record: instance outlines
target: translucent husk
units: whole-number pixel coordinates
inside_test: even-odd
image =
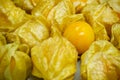
[[[62,31],[63,33],[64,31],[69,24],[73,23],[78,21],[85,20],[84,15],[82,14],[73,14],[75,15],[70,15],[65,17],[63,20],[61,25],[60,25],[63,30]]]
[[[120,51],[109,42],[105,40],[99,40],[94,42],[93,42],[89,49],[81,56],[81,67],[80,65],[81,72],[81,76],[83,80],[119,80],[120,78],[120,72],[119,74],[120,70]]]
[[[106,30],[104,25],[97,21],[95,21],[92,26],[95,34],[95,40],[109,40],[109,37]]]
[[[26,80],[27,78],[30,74],[32,65],[30,57],[29,58],[28,54],[24,53],[27,51],[22,51],[21,48],[22,48],[22,44],[15,43],[11,43],[9,44],[5,44],[0,46],[0,80]]]
[[[20,39],[22,43],[26,43],[27,44],[31,47],[35,45],[39,45],[41,42],[49,37],[49,31],[47,27],[45,27],[47,26],[43,24],[39,19],[33,18],[30,20],[29,20],[24,24],[15,30],[14,34],[20,37]]]
[[[0,46],[5,45],[7,43],[5,38],[0,32]]]
[[[54,24],[56,21],[58,23],[60,31],[64,30],[63,29],[63,27],[61,26],[63,23],[65,17],[73,15],[75,12],[74,6],[73,6],[71,1],[69,0],[62,0],[62,1],[57,4],[57,5],[52,8],[47,17],[47,20],[51,23],[49,24]]]
[[[96,40],[100,40],[98,39],[105,40],[109,40],[108,35],[110,36],[111,34],[111,27],[112,25],[120,20],[117,14],[115,14],[117,13],[113,11],[107,3],[108,2],[105,2],[100,4],[98,3],[93,3],[89,4],[83,8],[82,12],[85,16],[88,22],[90,23],[94,30],[94,32],[98,32],[94,34],[97,36]],[[94,27],[98,26],[96,25],[101,26],[102,29],[101,30],[103,34],[100,35],[99,32],[95,31],[98,30],[94,28]],[[105,36],[102,36],[103,35]]]
[[[111,39],[111,43],[116,47],[119,49],[120,49],[120,23],[117,23],[113,25],[111,31],[112,32]]]
[[[65,17],[70,16],[75,13],[75,11],[74,6],[73,6],[71,1],[69,0],[43,0],[39,1],[39,2],[36,7],[32,10],[32,15],[33,15],[38,18],[41,16],[44,17],[45,20],[49,22],[48,25],[50,26],[55,23],[57,22],[59,24],[59,28],[62,32],[63,28],[63,22]]]
[[[111,6],[114,11],[120,13],[120,0],[108,0],[109,5]]]
[[[38,17],[39,17],[40,13],[41,14],[46,17],[47,17],[47,16],[49,12],[60,0],[40,0],[38,4],[37,4],[35,8],[33,8],[32,13],[34,15]]]
[[[52,27],[51,37],[43,41],[40,45],[36,46],[34,46],[31,50],[31,55],[33,63],[33,69],[32,73],[35,77],[36,76],[40,78],[43,78],[45,80],[73,80],[74,75],[76,71],[77,57],[78,54],[75,48],[69,41],[62,37],[59,31],[56,27]]]
[[[34,3],[33,5],[32,0],[12,0],[15,4],[17,6],[27,11],[29,10],[29,11],[33,9],[34,7]],[[33,0],[33,1],[34,1],[35,0]]]
[[[15,6],[11,0],[0,0],[0,31],[3,32],[9,32],[14,30],[20,26],[22,24],[31,18],[33,16],[28,15],[25,11]]]

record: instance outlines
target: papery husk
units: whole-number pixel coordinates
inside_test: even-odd
[[[34,3],[33,5],[32,0],[12,0],[16,6],[21,7],[19,8],[23,9],[27,11],[31,11],[34,7]]]
[[[34,46],[31,50],[31,55],[33,63],[33,69],[32,73],[35,77],[36,76],[40,78],[43,78],[45,80],[73,80],[75,72],[76,72],[77,56],[78,54],[74,46],[67,40],[63,37],[61,36],[60,32],[56,27],[52,27],[52,30],[51,37],[44,41],[39,45],[38,46]]]
[[[63,22],[63,19],[67,16],[69,16],[75,13],[75,11],[74,6],[73,6],[71,1],[69,0],[56,0],[58,1],[54,0],[50,1],[52,0],[43,0],[39,1],[39,2],[36,7],[32,10],[32,15],[38,18],[41,16],[43,16],[45,20],[46,17],[46,21],[50,22],[49,23],[49,27],[50,26],[55,23],[57,22],[59,24],[59,28],[62,32],[63,28],[62,26]]]
[[[100,4],[98,3],[93,3],[89,4],[85,7],[84,8],[82,11],[82,12],[85,16],[87,21],[92,25],[90,26],[95,26],[93,25],[97,23],[96,22],[102,25],[103,25],[105,30],[103,30],[107,32],[107,34],[105,33],[106,34],[102,34],[107,36],[108,34],[110,37],[111,33],[111,27],[112,25],[120,20],[117,14],[115,14],[117,13],[113,11],[107,3],[108,2],[105,2]],[[104,40],[104,36],[103,39],[101,40]],[[96,32],[95,34],[97,35]]]
[[[104,25],[97,21],[95,21],[92,26],[92,27],[94,31],[95,36],[95,40],[109,40],[110,39],[108,35]]]
[[[0,25],[0,31],[3,32],[9,32],[14,30],[20,26],[25,22],[31,18],[33,16],[28,15],[25,11],[15,6],[11,0],[0,0],[0,22],[1,20]]]
[[[54,24],[56,21],[58,23],[60,31],[64,30],[63,29],[63,27],[61,26],[63,23],[64,18],[68,16],[73,15],[75,12],[74,6],[73,6],[71,1],[69,0],[62,0],[62,1],[57,4],[57,5],[52,8],[47,17],[48,22],[50,22],[50,24]]]
[[[98,21],[105,25],[111,25],[119,21],[119,17],[117,15],[107,4],[108,3],[105,3],[101,4],[98,6],[96,11],[93,16],[94,16],[94,20],[96,18]]]
[[[21,51],[20,50],[19,48],[20,44],[16,43],[10,43],[12,44],[7,44],[0,46],[0,80],[26,80],[27,78],[30,74],[32,66],[31,60],[29,56],[27,56],[29,55],[25,53],[26,51],[25,52]],[[22,44],[21,45],[22,47]]]
[[[40,0],[36,6],[37,7],[33,8],[32,13],[32,15],[39,17],[40,13],[41,14],[46,17],[48,16],[48,14],[53,7],[60,1],[62,0]]]
[[[12,26],[11,22],[8,20],[6,15],[1,11],[0,12],[0,32],[8,32],[14,29],[13,27],[9,27]]]
[[[119,49],[120,49],[120,23],[117,23],[113,25],[111,31],[112,32],[111,39],[111,43],[116,47]]]
[[[100,40],[93,42],[89,49],[81,56],[81,63],[80,67],[82,80],[119,80],[120,78],[120,52],[117,48],[113,46],[113,44],[105,40]]]
[[[32,4],[35,6],[40,2],[38,1],[42,1],[40,0],[31,0]]]
[[[116,12],[120,13],[120,0],[108,0],[108,2],[110,6],[111,8],[112,6],[112,9]]]
[[[87,1],[88,0],[71,0],[72,3],[75,9],[75,13],[80,13],[82,8],[86,5]]]
[[[81,13],[81,11],[86,5],[90,4],[99,3],[98,0],[71,0],[71,2],[72,2],[75,9],[76,14],[77,13]]]
[[[98,0],[99,3],[104,3],[110,1],[108,0]]]
[[[0,46],[5,45],[7,43],[6,39],[4,35],[0,33]]]
[[[71,15],[67,16],[64,18],[62,23],[61,26],[63,28],[62,32],[64,32],[64,31],[67,27],[68,25],[75,22],[83,20],[81,21],[85,21],[85,18],[83,14],[73,14],[75,15]]]
[[[24,24],[15,30],[14,34],[15,34],[20,37],[21,42],[24,43],[28,44],[31,48],[32,47],[35,45],[39,45],[41,42],[49,37],[49,31],[47,27],[38,19],[34,18],[32,18],[32,19],[28,21]]]
[[[12,43],[16,42],[17,43],[21,43],[20,40],[19,36],[18,36],[15,34],[11,32],[12,33],[6,33],[5,35],[7,43]]]

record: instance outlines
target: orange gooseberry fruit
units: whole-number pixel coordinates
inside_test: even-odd
[[[84,53],[89,47],[94,40],[94,32],[92,28],[87,22],[83,21],[76,21],[78,22],[74,22],[67,26],[64,32],[63,31],[63,36],[66,38],[75,46],[79,53],[80,54]]]

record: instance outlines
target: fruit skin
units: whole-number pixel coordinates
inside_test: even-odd
[[[63,36],[65,37],[75,46],[79,53],[80,54],[84,53],[89,47],[94,40],[94,32],[92,28],[87,22],[83,21],[78,21],[73,23],[72,23],[66,27],[65,32],[64,30]]]

